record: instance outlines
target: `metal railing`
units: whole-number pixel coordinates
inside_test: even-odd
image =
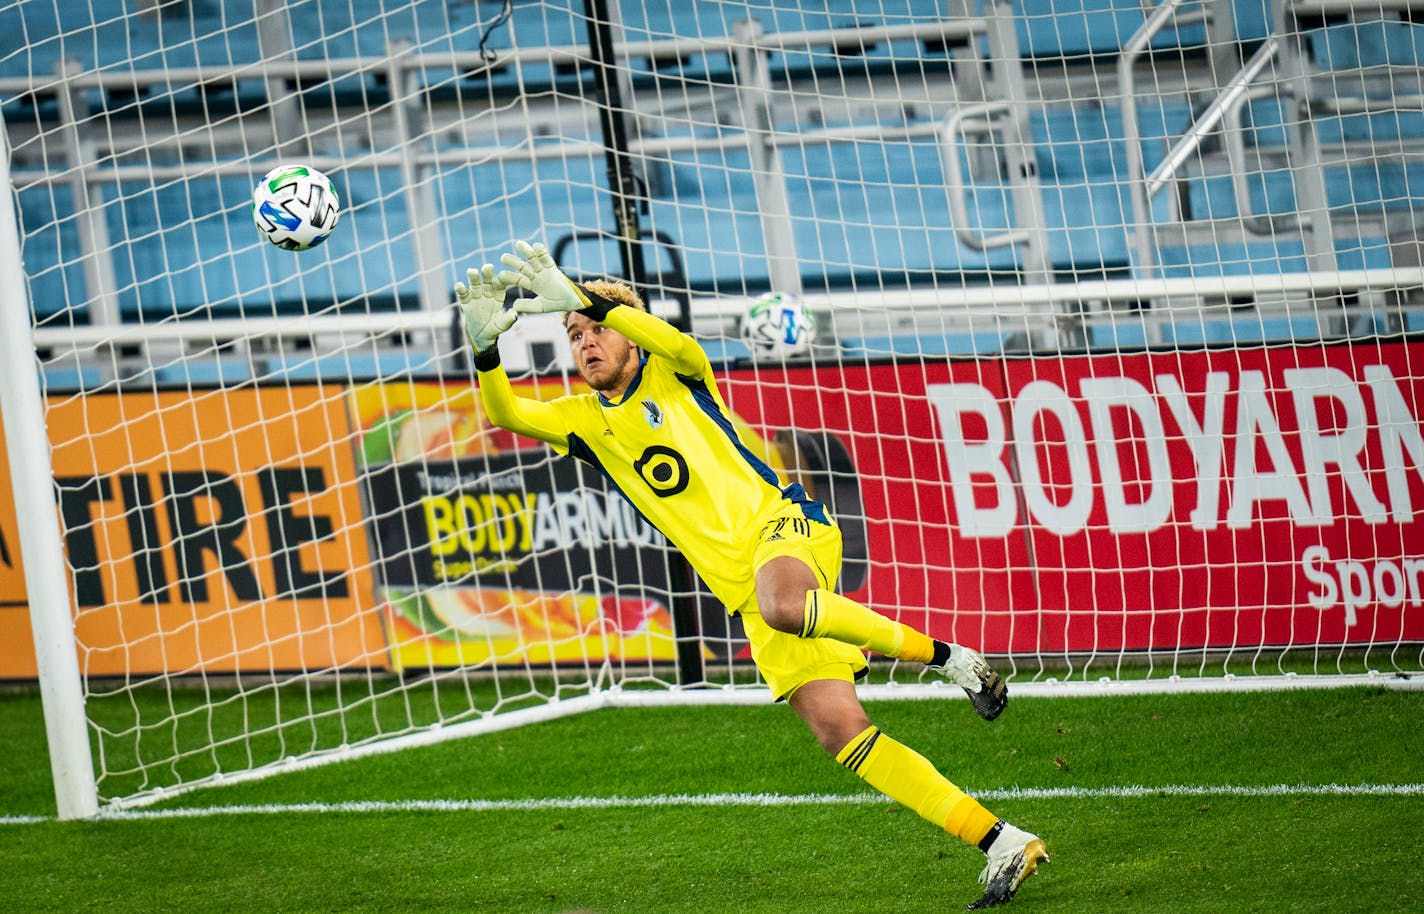
[[[941,129],[942,156],[946,182],[949,188],[948,203],[955,234],[963,244],[975,250],[981,251],[1028,242],[1035,236],[1030,228],[1007,228],[1001,231],[988,231],[974,226],[968,204],[969,190],[973,183],[966,175],[961,161],[960,150],[968,147],[967,138],[973,136],[992,136],[1005,128],[995,120],[998,116],[1013,111],[1015,106],[1006,100],[960,106],[946,117]]]
[[[1201,0],[1163,0],[1124,46],[1117,64],[1118,85],[1122,96],[1122,111],[1127,173],[1131,188],[1134,247],[1139,275],[1154,276],[1156,266],[1156,246],[1151,205],[1156,190],[1149,189],[1148,183],[1155,178],[1157,191],[1171,174],[1195,151],[1206,131],[1185,137],[1149,178],[1146,174],[1141,145],[1142,141],[1135,68],[1140,60],[1151,47],[1157,35],[1171,27],[1204,22],[1211,16],[1205,7],[1187,12],[1181,8]]]
[[[184,128],[175,116],[171,134],[143,133],[140,146],[102,151],[80,126],[94,117],[111,116],[116,112],[88,113],[82,95],[92,89],[138,94],[155,88],[169,96],[205,86],[260,80],[267,88],[295,82],[310,90],[359,76],[382,76],[389,90],[389,101],[381,105],[396,136],[386,150],[370,150],[351,156],[313,151],[302,158],[320,170],[393,167],[401,170],[407,214],[413,227],[435,227],[434,202],[428,198],[429,172],[442,166],[603,156],[605,148],[596,142],[576,140],[513,146],[490,142],[437,149],[413,112],[431,88],[419,79],[427,71],[454,71],[469,79],[489,74],[494,67],[576,67],[590,58],[584,46],[512,48],[492,62],[476,51],[437,53],[413,50],[408,41],[392,41],[384,55],[315,61],[283,57],[228,65],[148,69],[81,70],[71,62],[61,62],[53,75],[0,78],[0,97],[56,95],[60,99],[58,132],[65,138],[63,163],[47,160],[42,171],[21,171],[14,180],[17,191],[66,182],[79,204],[79,242],[91,322],[97,326],[118,328],[121,324],[103,213],[88,204],[94,185],[129,181],[178,182],[195,178],[241,176],[253,182],[272,165],[272,160],[183,158],[175,162],[125,164],[125,158],[135,150],[179,149],[208,133],[207,123]],[[629,143],[634,157],[666,156],[678,152],[854,140],[869,137],[894,137],[895,128],[828,127],[805,133],[729,132],[713,137],[642,137]],[[983,19],[967,17],[854,29],[854,40],[863,47],[895,41],[967,45],[985,33]],[[651,64],[689,54],[726,54],[730,61],[746,44],[735,35],[620,43],[615,50],[621,59],[646,59]],[[442,274],[447,259],[437,232],[420,230],[415,241],[419,297],[423,311],[443,313],[448,300]],[[848,38],[845,28],[757,34],[755,45],[761,51],[842,46]],[[224,129],[274,115],[275,98],[255,112],[234,116]],[[933,130],[910,125],[899,131],[908,137]]]

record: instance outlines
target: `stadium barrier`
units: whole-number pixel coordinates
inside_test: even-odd
[[[743,438],[763,459],[829,502],[847,530],[844,588],[853,597],[941,636],[1013,658],[1390,644],[1424,641],[1424,518],[1424,381],[1409,367],[1424,355],[1424,341],[965,360],[926,359],[727,370],[721,383]],[[676,554],[613,492],[543,447],[489,427],[468,383],[392,381],[50,397],[48,412],[62,528],[73,577],[76,636],[86,677],[121,677],[255,671],[407,670],[613,660],[672,661],[675,636],[670,614]],[[0,679],[35,677],[12,508],[0,507]],[[747,656],[737,628],[704,593],[698,596],[703,654],[728,661]],[[559,378],[520,383],[523,394],[548,398],[569,390]]]

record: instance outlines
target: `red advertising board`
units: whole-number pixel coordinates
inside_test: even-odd
[[[994,362],[933,363],[737,371],[723,378],[722,387],[730,408],[753,425],[764,427],[768,436],[781,428],[822,429],[841,441],[849,452],[865,521],[868,571],[861,586],[848,595],[939,635],[974,643],[986,636],[987,610],[1022,611],[1026,617],[1036,609],[1026,546],[1021,536],[969,541],[955,534],[944,446],[927,390],[952,383],[973,384],[997,391],[1002,387],[1001,365]]]
[[[734,370],[718,377],[723,394],[760,458],[831,505],[846,534],[843,587],[850,596],[933,633],[1000,654],[1424,641],[1424,342]],[[384,664],[389,649],[400,664],[472,662],[467,655],[437,656],[426,642],[388,626],[412,620],[489,627],[497,613],[451,603],[452,585],[483,572],[440,565],[444,579],[383,580],[387,603],[395,589],[434,594],[424,614],[400,591],[407,612],[382,630],[370,608],[378,580],[448,546],[444,534],[410,543],[404,512],[494,546],[431,510],[484,503],[463,488],[495,478],[524,487],[526,506],[579,504],[533,517],[621,516],[555,463],[522,459],[529,443],[487,427],[467,388],[426,385],[443,425],[405,401],[397,436],[385,388],[373,388],[372,406],[338,388],[212,393],[200,404],[180,394],[94,396],[53,406],[49,420],[76,596],[76,624],[89,674]],[[541,525],[538,566],[582,578],[593,572],[636,588],[633,615],[568,603],[577,637],[623,656],[666,660],[671,633],[647,621],[668,581],[625,564],[677,561],[671,550],[650,551],[631,521],[622,525],[624,553],[593,547],[591,532]],[[12,650],[0,653],[0,678],[34,675],[13,516],[0,510],[0,625]],[[390,486],[357,498],[376,472],[398,473],[412,454],[428,478],[361,521]],[[569,598],[571,583],[540,571],[526,603],[544,613],[535,590]],[[501,541],[485,572],[503,575],[528,556]],[[717,639],[722,609],[709,603],[700,624]],[[562,657],[524,644],[510,662]],[[547,398],[567,391],[559,379],[522,392]],[[608,647],[610,626],[633,633],[622,646]],[[353,426],[361,436],[355,459],[348,441]],[[443,459],[451,473],[429,473]]]
[[[941,635],[999,651],[1082,651],[1217,646],[1359,643],[1424,639],[1424,449],[1419,420],[1424,414],[1424,345],[1401,344],[1236,350],[736,372],[723,382],[730,406],[755,426],[823,428],[847,444],[866,517],[869,574],[853,596]]]

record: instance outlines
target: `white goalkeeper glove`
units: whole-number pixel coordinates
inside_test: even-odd
[[[469,269],[467,273],[468,284],[457,282],[454,287],[456,301],[461,311],[466,334],[476,353],[484,352],[495,345],[499,336],[514,324],[518,316],[513,310],[504,310],[505,293],[510,284],[495,272],[493,265],[485,264],[481,270]]]
[[[500,262],[511,269],[499,273],[499,279],[507,285],[518,285],[535,294],[533,299],[522,298],[515,301],[514,310],[520,313],[541,313],[574,311],[588,307],[590,302],[568,277],[558,268],[543,242],[531,244],[518,240],[515,244],[517,254],[505,253]]]

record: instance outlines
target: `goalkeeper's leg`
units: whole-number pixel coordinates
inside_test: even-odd
[[[768,559],[756,572],[756,596],[762,615],[773,628],[804,638],[830,638],[897,659],[930,663],[936,659],[936,642],[928,636],[909,626],[891,619],[823,587],[808,563],[799,556],[781,555]]]
[[[979,716],[993,721],[1007,705],[1007,685],[976,650],[938,640],[819,585],[809,566],[797,556],[781,555],[766,561],[757,571],[757,600],[763,616],[773,628],[805,638],[828,638],[900,660],[921,662],[964,689]]]
[[[1042,840],[1003,821],[939,773],[929,761],[915,751],[885,735],[869,721],[850,682],[837,679],[820,679],[805,683],[789,697],[790,705],[806,722],[827,752],[873,787],[959,839],[980,849],[989,860],[981,880],[986,882],[985,894],[971,907],[988,907],[1006,902],[1047,857]]]
[[[999,819],[939,773],[930,762],[914,750],[888,737],[871,723],[859,701],[853,684],[839,679],[818,679],[801,686],[787,699],[792,708],[806,722],[821,745],[829,754],[872,786],[963,841],[978,846]]]
[[[986,882],[985,894],[974,904],[980,908],[1008,901],[1025,878],[1047,857],[1041,840],[1003,822],[939,773],[923,756],[880,732],[869,720],[856,694],[854,682],[867,669],[864,654],[848,644],[824,638],[807,639],[773,628],[750,602],[739,610],[756,664],[775,698],[784,699],[807,723],[820,745],[839,762],[877,789],[958,838],[985,851],[989,863],[980,879]]]

